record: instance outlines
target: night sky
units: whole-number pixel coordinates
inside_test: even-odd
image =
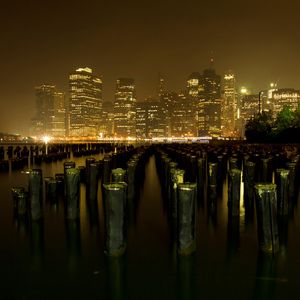
[[[212,51],[215,62],[215,70],[221,75],[228,69],[234,70],[237,76],[238,86],[246,86],[255,91],[266,88],[270,81],[277,81],[280,87],[289,87],[300,88],[300,32],[300,5],[297,0],[271,1],[254,0],[250,1],[232,0],[221,1],[185,0],[153,0],[149,1],[137,0],[90,0],[80,1],[58,0],[16,0],[12,1],[1,1],[0,14],[0,30],[1,34],[0,53],[1,68],[0,109],[0,132],[11,132],[28,133],[29,119],[33,116],[35,103],[34,86],[44,83],[55,84],[59,90],[67,92],[69,72],[79,67],[90,66],[95,73],[102,76],[104,84],[104,100],[112,101],[116,78],[121,77],[132,77],[136,79],[138,101],[155,94],[159,71],[164,75],[168,89],[179,90],[185,88],[187,76],[193,71],[201,71],[209,65],[209,61]]]

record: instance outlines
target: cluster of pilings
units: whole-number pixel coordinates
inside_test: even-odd
[[[222,146],[191,144],[163,144],[156,146],[156,161],[165,200],[164,207],[173,225],[173,232],[177,242],[177,249],[179,254],[189,254],[195,250],[196,225],[196,204],[202,206],[206,203],[208,215],[216,219],[218,199],[222,197],[224,182],[228,181],[228,223],[234,226],[239,226],[241,196],[241,188],[243,185],[243,203],[246,215],[252,217],[256,206],[259,248],[264,252],[273,253],[278,251],[280,238],[278,234],[280,224],[285,223],[281,220],[292,215],[297,202],[299,187],[297,183],[300,167],[299,151],[296,147],[278,146],[265,146],[241,144],[226,144]]]
[[[133,202],[136,196],[138,186],[144,178],[144,166],[149,153],[149,149],[144,147],[135,148],[131,147],[128,149],[119,146],[116,152],[103,155],[103,159],[97,160],[92,157],[86,158],[86,165],[76,167],[75,161],[67,161],[63,163],[64,169],[64,173],[58,173],[51,177],[47,177],[43,178],[41,169],[33,169],[28,171],[28,190],[24,187],[13,187],[12,190],[14,213],[15,217],[22,220],[27,220],[31,225],[35,222],[42,222],[43,218],[43,211],[44,199],[51,204],[56,205],[61,201],[63,201],[66,224],[67,228],[78,228],[78,223],[80,219],[80,194],[81,184],[85,184],[86,188],[86,196],[87,206],[93,215],[98,215],[99,187],[102,189],[105,224],[105,252],[111,256],[117,256],[123,254],[126,248],[126,222],[128,218],[128,212],[127,210],[128,202]]]
[[[72,153],[74,157],[79,157],[95,155],[112,152],[113,150],[119,151],[132,150],[134,146],[117,145],[110,143],[81,143],[79,144],[51,144],[47,145],[43,144],[39,145],[33,145],[1,146],[0,149],[0,172],[8,172],[11,165],[11,170],[19,170],[24,168],[31,164],[39,165],[43,162],[48,163],[59,161],[70,158]]]

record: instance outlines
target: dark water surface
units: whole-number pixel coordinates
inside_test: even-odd
[[[88,209],[85,199],[85,185],[81,186],[80,222],[66,222],[64,218],[64,209],[62,201],[56,206],[44,203],[44,222],[28,224],[25,220],[14,219],[11,192],[11,186],[27,186],[27,175],[20,172],[0,173],[0,241],[1,281],[0,299],[300,299],[300,223],[299,208],[295,209],[294,217],[289,218],[285,242],[281,243],[280,253],[274,258],[261,256],[258,252],[255,216],[246,216],[241,202],[241,213],[239,224],[230,224],[227,215],[227,187],[225,181],[222,195],[218,201],[217,212],[215,216],[207,211],[205,201],[199,201],[197,211],[197,252],[189,257],[178,257],[169,225],[156,168],[154,155],[146,165],[144,183],[140,188],[140,198],[129,205],[128,236],[127,254],[121,258],[109,258],[104,255],[104,222],[101,192],[99,190],[98,213],[92,212]],[[63,172],[63,166],[61,162],[43,165],[43,177]],[[75,159],[78,166],[85,164],[85,158]]]

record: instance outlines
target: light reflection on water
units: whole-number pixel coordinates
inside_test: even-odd
[[[287,236],[276,259],[259,255],[257,248],[256,222],[254,216],[248,216],[241,200],[239,219],[229,220],[227,205],[227,178],[225,178],[215,211],[209,211],[205,199],[197,205],[197,252],[189,257],[177,257],[174,239],[164,206],[164,200],[156,170],[154,155],[146,166],[146,176],[138,198],[129,203],[127,254],[120,258],[109,258],[104,256],[104,220],[101,190],[98,191],[98,205],[90,208],[85,199],[85,186],[81,184],[80,222],[64,221],[64,207],[61,201],[57,204],[44,203],[44,220],[39,223],[31,223],[25,219],[14,219],[10,191],[11,186],[27,185],[26,175],[12,170],[9,174],[0,174],[1,203],[0,234],[2,242],[0,246],[2,272],[1,281],[4,285],[2,292],[6,299],[187,299],[218,299],[223,298],[244,299],[280,299],[286,292],[298,295],[300,291],[298,287],[300,259],[299,261],[300,235],[299,213],[297,208],[292,220],[286,221],[282,232]],[[41,165],[44,177],[64,172],[61,161]],[[75,158],[76,165],[85,165],[85,158]],[[102,156],[94,156],[98,159]]]

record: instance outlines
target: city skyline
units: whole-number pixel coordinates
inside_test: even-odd
[[[0,26],[2,40],[0,52],[2,70],[1,74],[0,107],[0,131],[16,132],[25,129],[34,109],[34,87],[42,83],[55,84],[59,90],[67,91],[67,78],[70,71],[80,66],[87,66],[95,70],[103,79],[103,101],[113,101],[116,78],[122,77],[135,78],[138,101],[154,94],[157,87],[158,71],[165,76],[167,88],[175,91],[185,88],[186,79],[191,72],[204,70],[207,66],[212,55],[215,60],[215,69],[219,75],[232,68],[235,72],[238,86],[247,86],[254,91],[265,89],[271,81],[277,82],[280,87],[300,88],[298,72],[300,65],[298,58],[300,45],[297,39],[298,33],[297,1],[288,1],[284,3],[278,1],[266,2],[254,1],[243,3],[234,0],[221,3],[202,3],[198,1],[154,1],[150,3],[142,1],[132,1],[108,3],[101,1],[90,1],[83,3],[76,1],[49,1],[42,4],[34,0],[25,2],[4,3],[1,11]]]
[[[61,139],[112,139],[158,139],[181,138],[236,138],[240,139],[244,137],[246,123],[258,113],[264,112],[269,113],[274,120],[278,113],[287,106],[294,111],[300,106],[300,91],[292,88],[279,88],[276,83],[271,83],[269,87],[256,94],[251,93],[246,88],[236,89],[236,74],[231,70],[220,76],[214,69],[213,59],[211,59],[210,67],[201,72],[192,72],[186,82],[186,89],[179,92],[165,90],[165,81],[163,77],[159,77],[156,96],[137,101],[135,80],[131,78],[118,78],[116,82],[115,97],[113,102],[103,101],[102,94],[102,87],[103,81],[88,67],[80,67],[69,74],[69,97],[65,97],[64,93],[57,91],[55,86],[43,84],[36,88],[36,112],[31,121],[31,136],[40,140],[46,136]]]

